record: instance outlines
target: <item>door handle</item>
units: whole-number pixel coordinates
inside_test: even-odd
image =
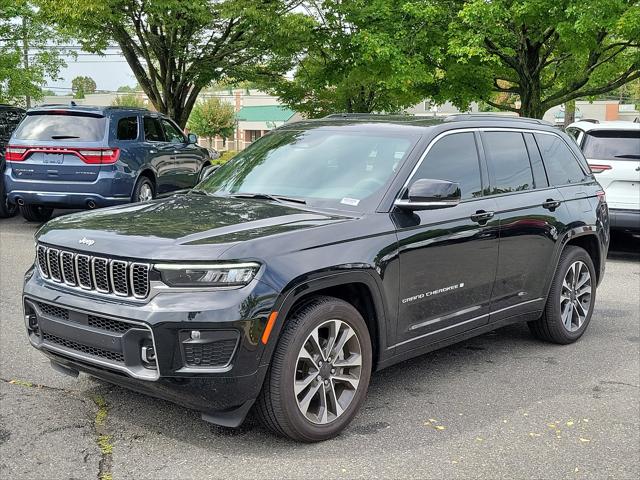
[[[542,205],[542,207],[549,210],[553,210],[559,207],[561,203],[560,201],[557,201],[553,199],[547,199]]]
[[[485,222],[494,217],[494,212],[491,211],[479,210],[478,211],[470,216],[471,220],[478,223],[479,223]]]

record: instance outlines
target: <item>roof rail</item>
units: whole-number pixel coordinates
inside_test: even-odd
[[[351,118],[355,119],[362,118],[372,118],[370,117],[379,118],[401,118],[414,117],[414,115],[408,114],[391,114],[369,113],[351,113],[343,112],[341,113],[335,113],[327,115],[321,118],[327,119],[336,118]]]
[[[450,115],[444,118],[443,122],[452,122],[476,120],[507,121],[513,121],[527,123],[533,123],[542,125],[553,126],[550,122],[544,120],[526,117],[518,117],[486,113],[462,113]]]
[[[582,119],[579,121],[586,122],[587,122],[595,124],[599,124],[600,122],[599,120],[595,119]]]

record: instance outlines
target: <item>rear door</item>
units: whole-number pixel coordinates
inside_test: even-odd
[[[91,157],[91,151],[107,147],[107,119],[100,113],[57,110],[53,111],[30,111],[12,136],[11,147],[23,156],[22,161],[12,163],[12,175],[19,180],[54,182],[92,182],[96,180],[101,167],[99,163],[88,163],[85,157]]]
[[[174,189],[171,183],[172,171],[174,165],[173,154],[173,150],[166,140],[158,115],[144,115],[143,120],[144,144],[146,152],[147,162],[151,164],[157,176],[157,194],[165,193]]]
[[[505,318],[539,310],[544,303],[545,286],[553,261],[558,230],[560,213],[565,209],[560,193],[548,184],[541,159],[531,133],[497,129],[483,131],[482,140],[487,159],[490,179],[490,193],[497,203],[497,212],[500,218],[499,227],[500,244],[496,280],[491,303],[491,322]]]
[[[583,152],[598,181],[605,190],[608,205],[610,209],[640,210],[640,129],[634,131],[612,130],[595,130],[586,132],[583,143]]]
[[[196,145],[187,143],[186,137],[176,125],[168,119],[162,118],[161,121],[165,136],[173,151],[174,159],[174,165],[172,171],[172,181],[177,189],[184,189],[193,187],[197,182],[200,167],[202,158],[202,153]]]

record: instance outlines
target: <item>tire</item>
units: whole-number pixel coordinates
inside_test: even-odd
[[[578,340],[584,333],[590,322],[596,298],[596,275],[592,259],[584,249],[574,246],[568,246],[562,253],[558,266],[556,270],[542,318],[528,323],[530,330],[536,337],[549,342],[560,344],[569,344]]]
[[[307,442],[319,442],[335,437],[352,421],[365,399],[370,379],[372,363],[372,349],[368,329],[362,317],[354,307],[348,303],[332,297],[317,297],[296,310],[287,320],[280,337],[261,392],[256,402],[255,413],[264,425],[276,434],[298,441]],[[330,360],[325,341],[331,338],[330,332],[338,331],[334,338],[341,339],[352,331],[354,335],[345,342],[334,341],[334,345],[344,344]],[[313,348],[312,335],[313,331],[318,331],[319,344],[323,350],[323,357]],[[318,354],[313,362],[302,352],[314,352]],[[294,390],[296,382],[300,385],[307,385],[296,394]],[[311,402],[306,402],[307,411],[303,412],[305,398],[311,398]],[[356,377],[360,379],[354,387],[353,381]],[[322,395],[326,401],[322,408]],[[326,362],[319,367],[323,358]]]
[[[9,203],[7,198],[2,180],[0,177],[0,218],[8,218],[12,217],[16,215],[18,210],[18,205],[11,203]]]
[[[26,204],[19,207],[20,211],[22,215],[27,221],[32,222],[36,222],[40,223],[48,221],[51,217],[53,213],[53,208],[46,207],[41,205]]]
[[[145,176],[141,176],[137,181],[133,191],[132,198],[132,203],[142,202],[149,201],[155,198],[155,187],[153,183],[149,178]]]

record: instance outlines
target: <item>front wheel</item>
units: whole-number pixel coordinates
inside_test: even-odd
[[[337,435],[352,421],[365,399],[370,379],[372,363],[372,348],[368,330],[364,320],[357,310],[347,302],[331,297],[318,297],[295,312],[285,325],[274,354],[266,380],[256,405],[256,413],[265,425],[276,433],[302,442],[316,442],[329,439]]]
[[[46,207],[41,205],[30,205],[26,204],[19,207],[22,215],[27,221],[32,222],[36,222],[40,223],[48,221],[51,217],[53,213],[53,208]]]
[[[562,253],[551,287],[544,312],[541,318],[528,324],[531,331],[537,337],[550,342],[561,344],[573,343],[583,335],[591,319],[596,297],[596,279],[595,270],[591,257],[584,249],[574,246],[569,246]]]

